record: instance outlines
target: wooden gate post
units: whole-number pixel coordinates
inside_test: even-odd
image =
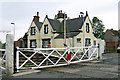
[[[7,34],[6,37],[6,74],[8,77],[12,75],[14,72],[14,39],[13,34]]]

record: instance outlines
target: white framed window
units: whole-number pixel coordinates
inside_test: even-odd
[[[44,34],[48,34],[48,25],[44,25]]]
[[[81,38],[77,38],[77,43],[81,43]]]
[[[86,32],[89,33],[89,23],[86,23]]]
[[[30,48],[36,48],[36,40],[30,40]]]
[[[86,38],[85,42],[85,46],[90,46],[91,44],[91,39],[90,38]]]
[[[31,35],[35,35],[35,30],[36,32],[35,28],[36,27],[31,27]]]
[[[42,39],[42,48],[48,48],[49,47],[48,44],[51,44],[50,39]]]

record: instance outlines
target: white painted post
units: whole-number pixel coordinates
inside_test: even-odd
[[[100,59],[102,59],[103,50],[102,49],[102,43],[100,43]]]
[[[6,37],[6,74],[7,76],[11,76],[14,72],[14,38],[12,34],[7,34]]]
[[[90,58],[91,53],[92,49],[93,48],[89,48],[88,54],[88,58]]]
[[[98,58],[99,60],[102,59],[101,47],[99,43],[98,44]]]
[[[16,58],[16,68],[18,73],[20,71],[18,70],[19,68],[19,50],[18,52],[19,47],[17,47]]]

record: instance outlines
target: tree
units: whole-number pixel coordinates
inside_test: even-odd
[[[0,40],[0,49],[5,49],[6,43],[2,43]]]
[[[94,32],[93,33],[96,38],[99,38],[104,39],[104,33],[105,35],[104,30],[105,28],[103,22],[96,17],[93,17],[92,22],[92,27]]]
[[[6,47],[6,43],[3,43],[2,46],[3,49],[7,48]]]
[[[0,40],[0,50],[2,47],[2,42]]]

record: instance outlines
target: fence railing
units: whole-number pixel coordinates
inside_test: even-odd
[[[6,69],[5,67],[6,57],[5,59],[6,55],[6,50],[4,49],[0,49],[0,69],[5,70]]]
[[[16,57],[16,66],[17,70],[21,69],[30,68],[34,69],[38,68],[42,68],[51,67],[60,66],[67,65],[80,62],[88,61],[96,59],[98,59],[98,47],[94,47],[90,46],[88,47],[75,47],[59,48],[17,48]],[[84,48],[84,52],[83,50]]]

